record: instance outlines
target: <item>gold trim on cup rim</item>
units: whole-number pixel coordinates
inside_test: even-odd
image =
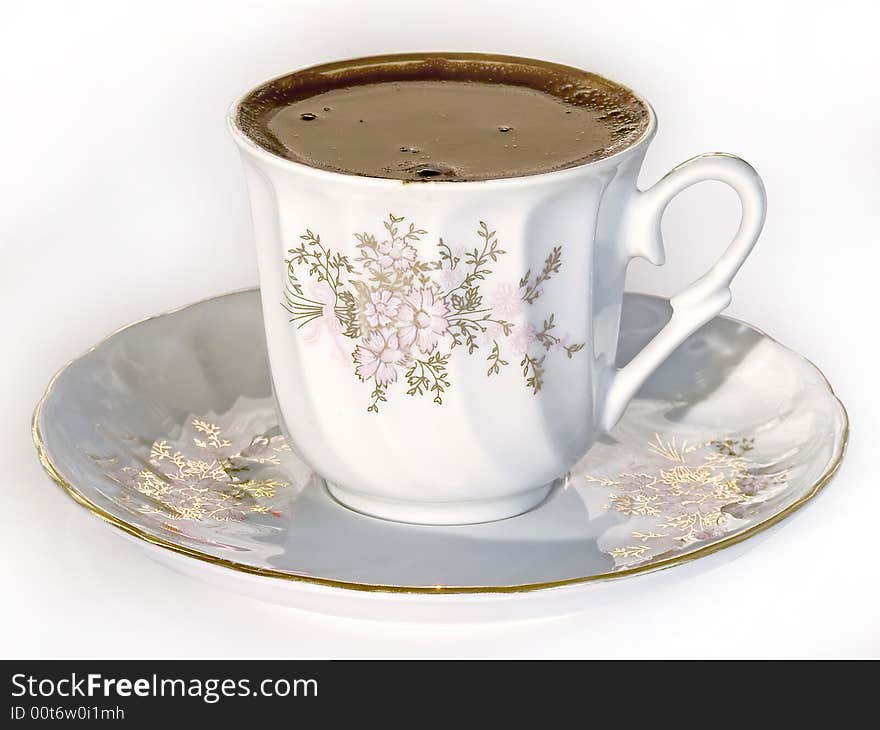
[[[821,370],[811,361],[782,344],[758,328],[732,317],[724,318],[749,328],[809,363],[820,376],[841,410],[844,422],[840,446],[831,464],[805,494],[783,510],[746,529],[694,550],[643,565],[586,576],[536,583],[494,586],[462,586],[454,585],[408,586],[362,583],[285,572],[268,568],[260,568],[214,556],[151,534],[103,509],[79,492],[62,474],[50,458],[39,428],[41,410],[58,378],[73,362],[90,353],[121,332],[151,320],[167,316],[184,309],[227,296],[255,291],[259,288],[245,288],[196,301],[125,325],[102,339],[79,357],[67,363],[51,378],[44,394],[36,406],[32,420],[32,436],[40,462],[50,478],[78,504],[99,518],[131,536],[163,549],[221,567],[252,575],[362,592],[439,595],[496,593],[501,594],[524,593],[609,580],[662,570],[699,559],[744,541],[784,520],[817,495],[836,473],[844,457],[849,439],[850,423],[846,408]],[[663,297],[642,294],[659,300]]]

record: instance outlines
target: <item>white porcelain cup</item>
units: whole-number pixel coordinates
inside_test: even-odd
[[[228,123],[243,156],[252,207],[267,342],[276,399],[288,438],[338,501],[359,512],[392,520],[428,524],[476,523],[510,517],[536,507],[602,433],[612,428],[641,384],[688,336],[723,310],[730,301],[729,284],[756,242],[764,220],[766,204],[763,183],[749,164],[729,154],[709,153],[684,162],[647,190],[638,190],[637,175],[657,126],[652,108],[642,100],[650,118],[646,131],[630,147],[598,161],[544,174],[491,180],[407,182],[331,172],[294,162],[259,145],[242,120],[241,107],[254,91],[233,104]],[[627,263],[640,256],[659,266],[664,262],[660,225],[665,207],[679,191],[705,180],[724,181],[738,193],[742,207],[741,225],[728,248],[708,272],[671,300],[674,313],[668,325],[623,369],[614,367]],[[476,54],[407,54],[358,60],[357,64],[414,62],[436,55],[452,60],[476,58]],[[480,56],[496,63],[548,63],[523,59]],[[310,69],[309,74],[332,73],[338,64]]]

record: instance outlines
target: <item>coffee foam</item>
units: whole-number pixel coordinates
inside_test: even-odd
[[[509,176],[502,174],[462,176],[441,160],[433,160],[427,168],[424,160],[414,160],[410,169],[388,173],[361,173],[306,158],[288,145],[273,132],[270,123],[273,117],[287,107],[334,90],[381,83],[415,81],[438,81],[498,84],[529,89],[547,94],[566,104],[595,113],[597,120],[608,127],[611,138],[609,143],[561,166],[583,164],[610,156],[631,146],[645,133],[650,121],[650,112],[646,104],[627,88],[594,74],[574,68],[537,60],[500,56],[438,53],[434,54],[406,54],[374,57],[317,66],[280,77],[259,86],[244,97],[234,111],[234,120],[239,129],[256,144],[275,155],[311,166],[353,174],[410,179],[480,179]],[[319,110],[309,113],[321,116]]]

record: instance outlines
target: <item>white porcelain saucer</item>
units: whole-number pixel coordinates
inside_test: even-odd
[[[740,542],[784,518],[815,495],[835,472],[844,452],[848,428],[846,412],[819,371],[803,358],[746,324],[720,316],[688,340],[644,387],[610,437],[595,445],[540,507],[520,517],[482,525],[435,527],[392,523],[357,514],[339,505],[281,435],[271,393],[258,291],[250,290],[217,297],[123,328],[62,370],[50,384],[34,415],[33,433],[41,461],[50,475],[72,498],[141,546],[152,558],[180,572],[258,598],[306,609],[351,616],[439,621],[507,619],[572,610],[595,597],[587,584],[673,566]],[[642,295],[626,295],[619,357],[622,364],[648,341],[670,315],[667,301]]]

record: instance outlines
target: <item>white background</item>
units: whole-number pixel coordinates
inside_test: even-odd
[[[480,657],[880,656],[880,522],[877,288],[880,274],[879,13],[868,3],[611,1],[419,0],[272,2],[0,2],[0,303],[3,478],[0,487],[0,656],[224,656],[349,657],[457,656]],[[281,71],[339,58],[395,50],[487,50],[541,57],[591,69],[629,84],[653,102],[661,125],[643,171],[643,186],[693,154],[722,149],[752,161],[767,182],[770,211],[763,238],[735,284],[731,314],[755,323],[821,366],[850,410],[853,428],[849,454],[838,476],[816,501],[759,540],[674,570],[593,587],[593,602],[582,614],[543,622],[458,628],[369,624],[300,613],[217,591],[163,570],[71,502],[41,471],[31,444],[29,418],[46,382],[58,367],[119,326],[146,315],[257,282],[246,195],[237,154],[223,124],[227,106],[241,91]],[[734,231],[739,213],[733,193],[715,183],[681,194],[663,221],[669,256],[664,270],[634,264],[629,288],[670,294],[708,266]]]

